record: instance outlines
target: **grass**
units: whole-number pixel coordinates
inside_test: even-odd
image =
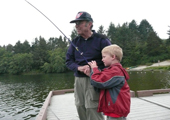
[[[158,66],[154,67],[148,67],[144,69],[146,70],[170,70],[170,66]]]
[[[38,70],[33,70],[29,72],[25,72],[21,74],[23,75],[31,75],[44,74],[42,71]]]

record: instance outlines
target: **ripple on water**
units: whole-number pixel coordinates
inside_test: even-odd
[[[0,118],[6,120],[14,119],[19,120],[34,120],[40,109],[42,105],[42,101],[36,101],[36,98],[38,96],[34,96],[34,94],[37,94],[33,92],[33,88],[29,87],[28,89],[23,88],[22,84],[9,84],[3,85],[1,82],[0,99]]]

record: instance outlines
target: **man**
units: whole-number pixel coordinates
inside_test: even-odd
[[[77,25],[75,25],[78,35],[72,42],[75,46],[71,45],[70,45],[66,55],[66,65],[70,70],[74,71],[75,79],[74,89],[75,99],[75,103],[80,120],[104,120],[102,113],[98,113],[97,110],[98,103],[99,97],[99,92],[95,91],[93,86],[91,86],[90,82],[90,78],[83,72],[87,71],[91,71],[87,62],[94,60],[96,61],[100,69],[104,69],[104,65],[101,59],[102,59],[101,50],[106,46],[111,45],[110,40],[106,38],[106,36],[96,33],[93,29],[92,31],[93,23],[93,19],[92,19],[90,14],[86,12],[78,12],[76,19],[71,21],[70,23],[74,23]],[[81,53],[76,50],[75,45],[81,52]]]

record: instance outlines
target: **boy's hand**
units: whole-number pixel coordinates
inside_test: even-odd
[[[92,61],[88,63],[91,67],[92,68],[98,67],[96,61]]]

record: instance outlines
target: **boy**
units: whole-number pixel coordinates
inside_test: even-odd
[[[129,80],[129,76],[128,74],[124,69],[120,63],[122,59],[123,55],[122,49],[118,46],[119,45],[114,44],[104,48],[102,51],[102,60],[106,68],[101,71],[98,68],[96,61],[89,62],[90,67],[91,65],[91,69],[90,80],[92,85],[97,88],[100,89],[100,95],[99,99],[98,112],[102,112],[107,116],[107,120],[126,120],[126,116],[129,114],[130,110],[130,89],[128,84],[127,83],[128,78]]]

